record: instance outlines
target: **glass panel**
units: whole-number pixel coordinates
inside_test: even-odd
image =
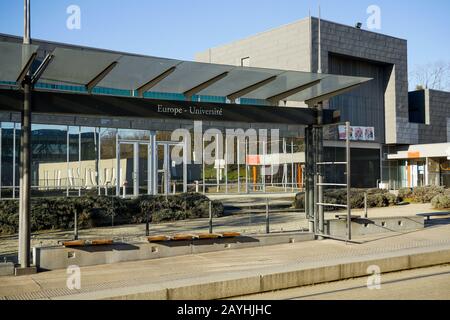
[[[32,155],[31,172],[32,184],[38,191],[34,193],[37,196],[45,196],[62,195],[66,188],[68,180],[67,177],[67,126],[50,125],[32,124]]]
[[[133,183],[134,181],[133,174],[135,170],[134,167],[134,148],[133,144],[120,144],[121,174],[121,196],[129,196],[134,194]]]
[[[142,86],[163,73],[172,67],[180,63],[180,61],[176,60],[151,57],[129,56],[124,56],[120,58],[119,63],[97,86],[102,87],[120,89],[136,90]]]
[[[69,159],[67,177],[68,175],[68,189],[69,195],[78,196],[81,190],[82,182],[80,167],[80,155],[79,150],[80,146],[79,141],[80,134],[79,136],[80,128],[77,126],[70,126],[68,134],[69,146]]]
[[[20,138],[20,130],[14,130],[15,126],[17,129],[17,124],[6,122],[1,124],[2,129],[1,160],[2,169],[1,176],[1,198],[13,198],[13,186],[19,187],[19,174],[18,169]],[[15,195],[18,195],[18,190],[17,188]]]
[[[318,75],[304,72],[288,71],[278,76],[276,80],[270,83],[270,85],[262,87],[261,88],[246,95],[242,98],[251,99],[265,99],[290,90],[312,81],[323,78],[328,75]]]
[[[108,67],[112,63],[120,58],[122,55],[111,53],[85,50],[61,48],[57,48],[53,51],[54,57],[40,78],[42,82],[58,83],[79,84],[86,85]]]
[[[175,72],[170,75],[163,81],[151,89],[151,92],[181,93],[183,93],[221,74],[234,68],[233,66],[219,65],[215,65],[203,63],[189,62],[182,62],[177,68]]]
[[[100,168],[99,177],[102,194],[109,195],[115,194],[116,180],[116,168],[117,164],[116,153],[117,129],[102,128],[100,131],[100,144],[101,148],[100,155]]]
[[[147,144],[140,144],[139,147],[139,194],[144,195],[144,194],[148,194],[148,169],[149,171],[148,162],[148,155],[149,145]]]
[[[256,70],[248,68],[240,68],[231,71],[227,77],[220,81],[214,84],[199,92],[200,95],[213,96],[227,96],[231,94],[246,88],[283,72],[276,70],[266,69]],[[273,83],[272,81],[270,85]]]
[[[0,42],[0,81],[16,82],[25,63],[28,62],[33,53],[37,51],[38,45],[25,45],[18,43]]]
[[[150,137],[150,131],[144,130],[121,129],[118,130],[119,140],[138,141],[139,140],[149,141]]]
[[[82,185],[82,194],[90,190],[95,190],[98,184],[97,179],[97,172],[99,171],[98,152],[98,131],[96,128],[88,127],[81,127],[80,131],[81,147],[81,162],[80,177]]]

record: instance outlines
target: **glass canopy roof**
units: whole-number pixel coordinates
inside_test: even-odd
[[[37,45],[27,45],[12,43],[0,42],[0,81],[12,82],[16,82],[20,76],[21,73],[32,63],[37,51],[38,47]]]
[[[63,84],[84,86],[90,92],[96,87],[127,90],[140,96],[147,92],[181,94],[188,100],[195,95],[226,97],[232,101],[241,98],[264,100],[275,106],[281,101],[294,101],[314,104],[340,94],[370,80],[365,78],[303,72],[203,63],[111,52],[92,49],[56,47],[51,54],[51,58],[39,74],[39,83]],[[38,49],[38,45],[25,45],[13,43],[0,42],[0,81],[16,82],[26,68],[27,61],[32,60]]]

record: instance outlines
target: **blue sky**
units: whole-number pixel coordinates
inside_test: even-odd
[[[123,0],[32,0],[32,37],[43,39],[157,56],[191,60],[196,52],[241,38],[306,17],[310,8],[313,15],[317,16],[318,0]],[[411,68],[417,65],[450,60],[450,0],[430,0],[426,1],[412,0],[320,0],[323,18],[329,20],[351,25],[358,21],[365,23],[368,16],[366,10],[369,5],[375,4],[381,8],[382,28],[379,32],[407,39],[409,47],[409,64]],[[0,33],[23,35],[23,0],[0,0]],[[81,8],[81,30],[70,30],[66,27],[67,7],[74,4]]]

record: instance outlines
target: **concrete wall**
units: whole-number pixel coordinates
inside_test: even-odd
[[[410,143],[410,131],[414,129],[408,121],[407,40],[405,40],[322,20],[321,30],[322,66],[322,72],[329,73],[329,57],[334,54],[346,56],[375,63],[383,64],[386,68],[384,101],[385,111],[385,122],[382,131],[386,135],[378,142],[385,143]],[[318,72],[318,18],[308,18],[245,39],[204,51],[196,55],[197,61],[239,65],[242,58],[250,57],[250,66],[298,70],[296,71]]]
[[[403,123],[403,119],[408,120],[408,91],[407,68],[407,41],[400,39],[356,28],[322,20],[321,26],[322,72],[329,73],[329,57],[333,54],[342,55],[358,59],[371,61],[390,66],[385,80],[386,86],[384,97],[385,113],[385,143],[408,143],[408,136],[403,134],[403,132],[398,125]],[[318,52],[318,19],[312,18],[312,53]],[[314,71],[318,70],[318,59],[317,54],[313,54],[312,61],[312,66]]]
[[[309,72],[311,70],[310,49],[310,39],[309,35],[310,21],[308,18],[275,29],[260,33],[256,35],[221,46],[209,49],[199,53],[195,57],[196,61],[240,66],[242,58],[250,57],[249,64],[252,67],[272,68],[279,69],[293,70]]]
[[[409,93],[411,102],[414,104],[409,107],[419,110],[423,114],[418,118],[423,118],[423,123],[410,123],[409,126],[404,129],[410,135],[410,144],[419,144],[442,143],[448,142],[450,137],[450,92],[439,91],[426,89],[415,91]]]

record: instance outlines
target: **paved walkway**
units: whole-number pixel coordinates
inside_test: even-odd
[[[450,300],[450,265],[442,265],[433,267],[420,269],[410,270],[382,275],[380,279],[380,285],[379,289],[368,289],[367,284],[368,278],[366,277],[321,284],[265,293],[234,298],[231,300]]]
[[[406,234],[371,240],[361,244],[348,244],[332,240],[316,241],[256,248],[175,257],[156,260],[120,263],[100,266],[85,267],[81,269],[82,278],[81,283],[82,287],[81,291],[69,291],[66,286],[67,277],[66,270],[52,271],[18,278],[12,277],[0,277],[0,297],[30,298],[52,298],[84,293],[91,293],[91,298],[95,297],[95,293],[102,290],[114,290],[118,292],[133,287],[145,285],[161,287],[174,283],[193,284],[203,281],[216,281],[225,277],[243,277],[260,273],[281,272],[300,267],[317,267],[323,265],[341,264],[356,259],[366,258],[371,260],[395,255],[412,254],[429,250],[450,250],[450,225],[444,225]]]
[[[265,233],[265,213],[259,213],[257,214],[249,214],[235,215],[219,218],[214,218],[214,231],[218,232],[233,231],[248,235]],[[87,229],[78,231],[81,239],[100,238],[114,238],[115,240],[132,242],[139,241],[145,241],[145,224],[139,225],[131,225],[112,227]],[[304,212],[285,212],[281,213],[273,212],[270,217],[271,228],[271,232],[302,231],[308,229],[308,221],[306,220]],[[208,232],[209,224],[208,219],[191,220],[179,221],[171,223],[164,223],[150,226],[150,233],[153,235],[162,234],[170,234],[190,232],[200,233]],[[414,216],[419,213],[440,211],[432,208],[431,204],[410,204],[412,205],[369,209],[369,218],[382,217],[407,216]],[[55,231],[51,232],[36,233],[32,237],[32,246],[45,245],[56,245],[60,241],[73,239],[73,231]],[[4,236],[0,237],[0,259],[4,256],[8,257],[14,255],[17,251],[18,244],[17,235],[13,236]],[[326,218],[330,219],[334,218],[337,212],[326,213]],[[352,214],[364,216],[363,210],[353,210]]]

